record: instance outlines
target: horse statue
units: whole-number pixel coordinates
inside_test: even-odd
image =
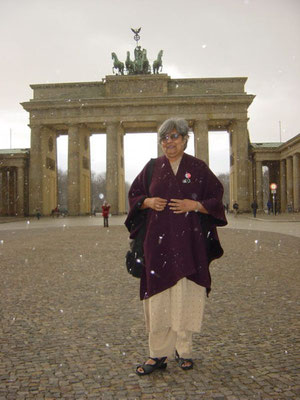
[[[162,70],[162,60],[163,50],[160,50],[158,54],[158,55],[157,59],[153,62],[153,74],[158,74],[160,69],[160,73]]]
[[[125,63],[126,68],[129,75],[131,75],[135,73],[135,68],[134,63],[131,59],[130,57],[130,53],[131,52],[127,51],[127,57]]]
[[[144,49],[142,51],[142,73],[145,74],[151,73],[151,70],[149,62],[147,58],[147,51],[148,50]]]
[[[112,56],[112,60],[113,58],[114,62],[112,70],[114,74],[114,70],[117,69],[119,74],[124,75],[124,63],[118,60],[117,56],[113,51]]]

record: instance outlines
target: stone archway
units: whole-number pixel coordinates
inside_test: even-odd
[[[90,213],[90,160],[89,137],[91,132],[95,131],[107,134],[107,197],[111,204],[113,214],[125,213],[125,195],[123,138],[125,133],[136,132],[157,132],[159,126],[167,117],[176,116],[187,119],[194,132],[195,156],[208,162],[208,131],[221,130],[230,132],[231,154],[231,202],[238,201],[241,211],[248,211],[252,192],[252,172],[249,148],[249,138],[247,126],[248,117],[247,111],[255,96],[246,93],[244,88],[247,78],[171,79],[166,73],[157,75],[108,76],[101,82],[30,85],[33,90],[33,99],[21,104],[30,114],[31,142],[29,181],[30,185],[29,202],[29,212],[33,215],[38,207],[45,215],[49,214],[58,196],[51,195],[56,189],[56,153],[55,144],[50,151],[48,138],[53,137],[53,144],[57,135],[67,134],[69,142],[68,169],[68,207],[70,215],[79,215]]]

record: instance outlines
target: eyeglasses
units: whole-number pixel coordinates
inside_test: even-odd
[[[179,133],[173,133],[168,135],[167,135],[163,137],[162,137],[160,141],[163,143],[166,143],[169,139],[173,141],[174,140],[178,139],[180,135]]]

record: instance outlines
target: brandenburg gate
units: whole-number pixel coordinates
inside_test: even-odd
[[[29,214],[33,216],[38,210],[44,215],[49,215],[57,205],[57,169],[56,138],[60,135],[68,135],[68,210],[70,215],[85,215],[91,212],[90,136],[94,133],[107,134],[107,162],[106,175],[107,187],[106,198],[110,202],[112,214],[125,214],[125,189],[123,140],[125,134],[133,133],[156,132],[163,121],[171,116],[182,117],[188,121],[194,134],[195,155],[208,163],[208,131],[228,131],[230,135],[230,200],[238,202],[242,211],[248,211],[252,196],[252,164],[249,156],[248,109],[255,96],[245,93],[245,78],[172,79],[166,74],[145,74],[143,75],[109,75],[100,82],[45,84],[32,84],[33,98],[29,101],[21,104],[30,115],[31,143],[29,169]]]

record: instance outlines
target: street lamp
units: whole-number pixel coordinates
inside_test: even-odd
[[[277,184],[275,183],[271,183],[270,186],[271,191],[272,195],[273,205],[273,212],[275,216],[276,214],[276,204],[275,199],[277,187]]]

